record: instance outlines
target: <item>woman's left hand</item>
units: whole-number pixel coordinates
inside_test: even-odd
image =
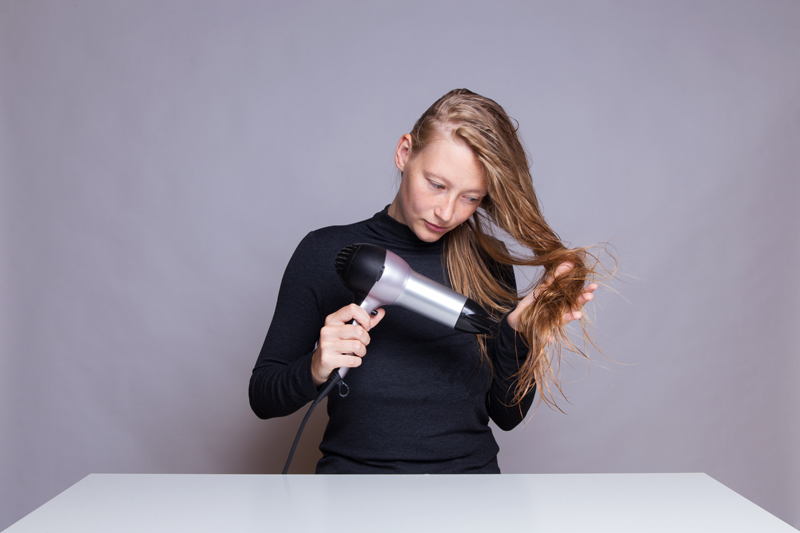
[[[519,319],[520,315],[530,304],[534,302],[543,289],[550,285],[555,278],[562,275],[571,269],[574,265],[570,262],[564,262],[557,267],[555,274],[550,276],[542,283],[521,300],[513,311],[508,315],[507,319],[512,328],[518,331]],[[582,316],[581,310],[585,304],[593,299],[593,293],[599,286],[595,283],[591,283],[584,288],[584,290],[578,298],[577,306],[563,316],[562,323],[565,325],[574,320],[579,320]],[[549,339],[550,343],[554,341],[552,334]]]

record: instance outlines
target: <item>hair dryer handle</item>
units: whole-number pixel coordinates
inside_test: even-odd
[[[359,306],[366,311],[371,315],[381,305],[380,301],[373,299],[368,295],[365,299]],[[339,376],[343,379],[348,372],[350,367],[342,367],[333,371],[338,372]],[[357,320],[353,319],[347,324],[353,325],[358,324]]]

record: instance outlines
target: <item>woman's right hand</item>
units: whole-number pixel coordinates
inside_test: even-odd
[[[355,367],[360,366],[362,357],[366,354],[366,346],[370,343],[370,338],[367,332],[380,322],[385,314],[384,310],[380,308],[372,316],[356,304],[350,304],[327,316],[324,326],[321,330],[318,345],[312,357],[311,370],[314,384],[318,387],[325,383],[334,369],[342,367]],[[357,324],[349,324],[354,318]]]

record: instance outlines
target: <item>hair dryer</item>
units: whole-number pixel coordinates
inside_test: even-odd
[[[389,250],[372,244],[353,244],[342,249],[335,260],[336,271],[346,286],[354,292],[357,303],[369,313],[384,305],[398,305],[459,331],[474,334],[489,334],[499,324],[475,301],[413,271],[405,261]],[[343,378],[349,368],[339,368],[338,372]]]

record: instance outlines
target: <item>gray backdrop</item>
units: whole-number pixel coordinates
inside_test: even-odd
[[[507,434],[497,431],[503,472],[705,472],[798,528],[800,522],[799,320],[798,174],[800,170],[800,10],[799,1],[582,1],[416,2],[102,1],[54,2],[2,0],[0,9],[0,528],[6,527],[91,472],[279,473],[302,415],[262,422],[249,411],[246,384],[270,320],[283,268],[298,241],[311,229],[368,218],[392,200],[397,178],[391,157],[397,140],[431,102],[450,89],[464,86],[498,100],[519,122],[547,217],[560,236],[578,246],[611,239],[620,260],[620,280],[600,292],[593,307],[598,340],[610,358],[566,370],[567,416],[542,408],[523,426]],[[304,437],[292,472],[312,472],[325,419],[322,408]]]

